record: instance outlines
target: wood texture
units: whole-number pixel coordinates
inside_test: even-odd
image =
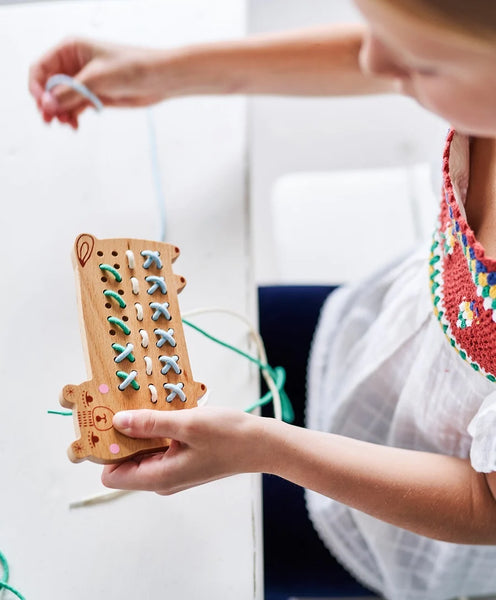
[[[193,380],[185,341],[177,295],[186,285],[185,278],[172,272],[172,264],[179,255],[179,249],[172,245],[154,241],[127,239],[99,240],[88,234],[81,234],[76,240],[72,257],[78,286],[78,297],[83,342],[89,380],[79,385],[67,385],[63,388],[60,402],[65,407],[73,409],[75,431],[79,437],[68,449],[70,460],[77,462],[87,459],[103,464],[119,462],[133,455],[166,449],[170,443],[168,439],[138,440],[129,438],[116,431],[112,425],[112,416],[119,411],[129,409],[177,410],[195,407],[198,399],[206,392],[206,386]],[[175,357],[180,373],[175,373],[172,367],[163,375],[164,356]],[[164,384],[183,384],[184,401],[169,389],[164,389]],[[135,388],[131,382],[123,390],[124,376],[118,377],[117,371],[128,374],[135,370]],[[126,348],[127,344],[133,344],[132,354],[116,363],[121,353],[113,344]],[[159,348],[162,336],[155,331],[160,329],[167,332],[171,330],[172,342],[164,340]],[[141,251],[157,253],[157,259],[142,255]],[[153,302],[164,306],[164,312],[150,306]],[[157,396],[154,403],[150,385],[154,386]],[[147,348],[141,331],[145,331],[148,338]],[[146,281],[150,276],[164,279]]]

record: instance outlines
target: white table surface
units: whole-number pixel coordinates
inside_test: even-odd
[[[84,115],[78,134],[55,124],[49,127],[41,123],[26,89],[28,66],[40,53],[68,34],[84,34],[117,41],[170,46],[196,40],[228,38],[244,33],[244,2],[229,0],[194,0],[118,1],[64,2],[0,7],[1,96],[0,101],[0,184],[1,214],[0,371],[2,386],[0,417],[0,548],[10,561],[12,583],[30,600],[166,598],[172,600],[262,598],[260,483],[258,476],[238,476],[167,498],[141,492],[101,505],[71,510],[68,503],[104,490],[100,482],[100,467],[91,463],[73,464],[66,458],[66,447],[75,439],[71,419],[47,415],[47,409],[57,409],[59,392],[65,384],[86,381],[70,252],[77,233],[89,232],[100,238],[119,237],[156,238],[159,234],[159,212],[152,183],[146,111],[119,110]],[[153,110],[166,202],[169,240],[182,249],[174,269],[189,281],[180,298],[182,310],[219,305],[251,315],[254,303],[249,259],[245,167],[245,103],[242,99],[192,98],[168,102]],[[211,390],[210,403],[244,408],[257,396],[257,373],[247,362],[190,331],[186,331],[194,376]],[[227,317],[202,316],[195,322],[230,342],[246,347],[246,331]]]

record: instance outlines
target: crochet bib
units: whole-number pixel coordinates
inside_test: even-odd
[[[486,256],[483,248],[470,228],[456,198],[449,169],[452,142],[455,132],[450,130],[443,158],[443,175],[444,189],[438,226],[433,237],[430,260],[430,275],[431,291],[435,314],[447,338],[460,357],[469,363],[473,369],[479,372],[491,381],[496,382],[496,261]]]

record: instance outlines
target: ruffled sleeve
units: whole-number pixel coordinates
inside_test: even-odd
[[[469,424],[468,429],[468,433],[473,437],[470,453],[471,464],[476,471],[486,473],[496,471],[496,390],[486,398],[478,411]]]

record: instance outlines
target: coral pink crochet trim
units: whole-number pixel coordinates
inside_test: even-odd
[[[448,197],[446,199],[448,203],[452,208],[454,213],[454,217],[459,221],[463,231],[467,236],[469,244],[474,249],[477,259],[484,263],[490,271],[496,272],[496,260],[485,256],[485,251],[482,245],[476,239],[474,233],[466,221],[462,216],[458,203],[456,199],[449,171],[449,163],[451,147],[451,143],[456,132],[450,129],[447,139],[443,155],[442,169],[444,190]],[[447,209],[445,205],[442,201],[442,208]]]
[[[444,192],[442,200],[438,229],[435,234],[432,249],[430,272],[434,310],[451,344],[462,358],[492,381],[496,381],[496,260],[486,257],[484,249],[478,241],[466,220],[462,215],[458,202],[455,196],[449,170],[449,161],[452,142],[455,132],[450,130],[443,158],[443,170]]]

